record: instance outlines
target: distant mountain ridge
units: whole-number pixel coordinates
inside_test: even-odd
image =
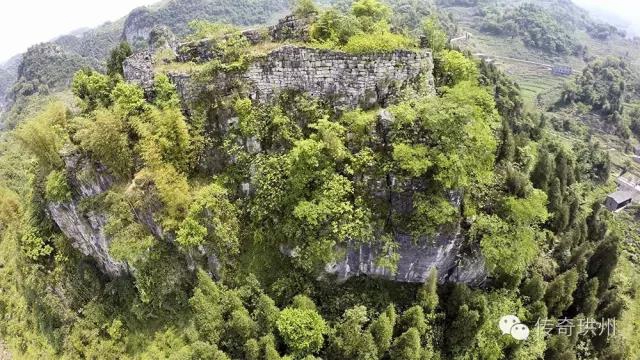
[[[68,85],[74,73],[82,67],[88,66],[103,70],[105,61],[110,51],[122,41],[128,41],[138,49],[145,47],[149,32],[156,26],[165,25],[178,35],[185,35],[188,31],[188,23],[192,20],[197,19],[228,22],[240,26],[246,26],[271,22],[280,15],[288,10],[291,4],[290,0],[170,0],[145,7],[136,8],[125,17],[113,22],[108,22],[94,29],[80,29],[69,34],[60,36],[50,42],[34,45],[23,55],[14,57],[12,61],[0,66],[0,114],[4,103],[5,107],[21,95],[44,94],[62,89]],[[16,59],[21,60],[19,68],[15,63]],[[27,61],[22,61],[23,56]]]

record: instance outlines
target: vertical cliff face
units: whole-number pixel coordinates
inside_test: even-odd
[[[110,240],[105,234],[106,216],[102,213],[94,209],[87,209],[81,204],[94,197],[104,193],[111,187],[113,180],[103,167],[94,164],[80,155],[75,154],[65,157],[65,165],[67,169],[68,181],[73,193],[71,201],[60,203],[49,203],[47,207],[52,220],[56,223],[62,232],[72,241],[72,245],[82,253],[93,258],[104,273],[111,277],[116,277],[129,273],[129,268],[125,263],[117,261],[111,257],[108,251]]]
[[[141,47],[147,44],[152,30],[158,23],[151,11],[148,8],[142,7],[134,10],[127,16],[122,33],[122,40],[126,41],[136,47]]]
[[[399,257],[397,264],[397,268],[393,271],[378,264],[378,259],[385,255],[380,246],[372,245],[355,246],[348,249],[343,260],[326,266],[326,271],[337,275],[339,282],[354,276],[363,275],[378,277],[401,282],[409,282],[420,283],[425,281],[433,268],[437,270],[440,282],[457,282],[477,286],[483,284],[487,276],[483,259],[477,250],[463,253],[463,238],[459,232],[443,233],[432,239],[423,239],[415,241],[410,235],[399,235],[395,238],[398,245],[397,253]]]

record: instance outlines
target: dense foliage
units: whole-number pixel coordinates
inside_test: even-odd
[[[310,33],[312,40],[321,46],[335,48],[352,53],[365,53],[388,52],[400,49],[409,49],[415,47],[415,41],[408,36],[398,33],[391,32],[391,10],[387,5],[375,0],[358,0],[352,4],[350,11],[346,13],[336,8],[329,8],[318,15],[317,19],[311,26]]]
[[[622,59],[608,58],[603,61],[596,61],[589,64],[575,80],[566,84],[560,100],[561,104],[568,104],[580,102],[590,107],[594,112],[599,112],[604,116],[608,117],[611,123],[620,124],[622,119],[622,114],[624,109],[625,93],[627,90],[627,81],[631,80],[631,72],[628,65]]]
[[[551,54],[569,54],[573,52],[577,45],[576,41],[571,34],[568,29],[564,26],[545,9],[532,3],[528,3],[503,11],[497,8],[493,8],[485,9],[484,23],[482,27],[483,31],[494,34],[521,38],[525,45],[542,50]]]

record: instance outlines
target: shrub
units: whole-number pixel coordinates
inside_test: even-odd
[[[292,353],[300,357],[310,354],[316,353],[321,349],[324,342],[324,335],[327,331],[327,326],[321,316],[316,311],[305,309],[289,308],[285,308],[281,313],[277,321],[277,328],[285,343]]]
[[[83,128],[78,131],[76,137],[80,142],[81,148],[91,153],[94,159],[99,161],[107,167],[111,173],[119,177],[126,178],[131,174],[131,170],[133,163],[133,156],[129,144],[128,135],[126,131],[124,121],[116,114],[109,110],[98,110],[95,114],[95,120],[85,120]]]
[[[60,103],[54,103],[43,112],[32,119],[28,120],[17,129],[14,134],[21,144],[30,152],[36,156],[41,167],[47,169],[58,168],[62,167],[63,163],[59,153],[63,145],[67,139],[64,129],[67,119],[66,107]]]
[[[391,52],[402,49],[412,49],[416,47],[415,41],[403,35],[391,33],[392,32],[379,32],[377,33],[364,33],[355,35],[350,38],[345,45],[340,48],[342,50],[349,53],[359,54],[366,53],[382,53]]]
[[[48,201],[55,202],[65,202],[71,200],[71,191],[67,182],[66,175],[63,171],[54,170],[48,175],[46,179],[45,190],[45,196]]]

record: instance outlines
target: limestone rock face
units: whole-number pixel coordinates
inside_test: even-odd
[[[131,82],[143,88],[147,93],[153,89],[154,79],[153,61],[151,53],[147,51],[143,51],[135,54],[127,58],[123,63],[123,69],[124,77]]]
[[[269,28],[269,33],[273,41],[280,41],[278,42],[289,40],[305,42],[309,40],[309,25],[313,22],[314,18],[299,18],[294,15],[289,15],[279,20],[277,24]]]
[[[402,282],[423,283],[433,269],[437,270],[439,283],[450,282],[465,283],[472,286],[478,286],[483,285],[487,277],[484,260],[478,246],[466,247],[459,223],[452,226],[443,226],[438,234],[432,237],[415,238],[400,231],[395,237],[398,258],[396,271],[380,266],[378,260],[388,255],[381,244],[358,244],[353,242],[346,247],[343,259],[327,266],[325,270],[329,273],[337,274],[338,281],[344,281],[354,276],[364,275]],[[390,205],[397,213],[410,213],[413,209],[411,192],[408,187],[405,193],[400,192],[372,191],[381,197],[389,197]],[[460,210],[462,196],[459,192],[451,191],[448,199],[456,208]],[[383,110],[380,118],[384,117]]]
[[[80,154],[75,153],[65,157],[65,164],[68,176],[67,180],[72,191],[72,200],[65,202],[51,202],[46,205],[50,218],[54,221],[65,236],[72,241],[72,246],[85,255],[94,259],[99,269],[109,277],[114,278],[130,274],[135,274],[136,269],[127,263],[115,260],[109,253],[109,246],[111,239],[104,231],[107,221],[107,215],[102,211],[89,208],[85,205],[93,198],[108,191],[113,184],[113,180],[104,167],[89,160]],[[174,234],[164,230],[154,218],[154,213],[163,206],[159,203],[153,203],[141,208],[134,209],[136,217],[156,239],[172,243],[176,240]],[[197,257],[203,257],[208,271],[218,277],[220,264],[216,255],[208,252],[200,246],[197,253],[190,254],[185,259],[191,271],[195,270]],[[130,188],[136,186],[135,179]]]
[[[129,273],[129,267],[125,263],[117,261],[110,256],[108,249],[110,241],[103,231],[106,223],[106,218],[104,214],[90,209],[86,210],[80,205],[82,201],[105,192],[111,187],[113,181],[110,175],[106,173],[105,169],[90,163],[87,159],[77,155],[65,156],[65,163],[69,176],[68,181],[74,192],[72,200],[64,203],[49,203],[47,207],[52,220],[56,223],[62,232],[72,241],[72,245],[84,255],[92,257],[103,272],[113,278]]]
[[[336,274],[339,281],[344,281],[353,276],[364,275],[378,277],[401,282],[423,283],[433,268],[437,269],[439,277],[439,282],[453,282],[464,283],[474,286],[483,284],[487,276],[483,259],[477,250],[463,255],[462,246],[463,240],[460,234],[440,234],[434,239],[424,240],[414,243],[412,237],[407,235],[400,235],[395,238],[399,246],[398,251],[399,259],[395,273],[386,268],[377,265],[377,259],[384,255],[380,246],[372,245],[353,246],[347,250],[345,258],[341,261],[327,266],[327,272]]]
[[[174,53],[177,47],[177,39],[174,33],[166,26],[162,25],[158,25],[153,28],[149,35],[149,39],[148,41],[150,54],[154,54],[161,50],[168,49]]]
[[[151,11],[147,7],[142,7],[133,10],[126,19],[122,35],[122,39],[130,44],[135,48],[139,48],[147,44],[151,32],[157,23]]]

